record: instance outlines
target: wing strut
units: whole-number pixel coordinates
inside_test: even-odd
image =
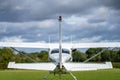
[[[99,55],[103,52],[109,48],[105,48],[99,52],[88,59],[83,62],[85,63]]]
[[[30,57],[24,54],[20,51],[12,47],[10,47],[10,48],[19,53],[23,55],[27,58],[36,63],[39,63]]]

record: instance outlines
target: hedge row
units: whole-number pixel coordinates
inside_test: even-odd
[[[0,63],[0,69],[7,69],[7,64],[3,63]]]
[[[112,63],[113,67],[114,68],[120,68],[120,62],[114,62]]]

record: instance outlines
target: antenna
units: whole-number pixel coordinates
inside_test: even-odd
[[[50,34],[48,38],[49,45],[49,47],[51,42],[51,38]]]
[[[73,41],[73,37],[72,34],[70,38],[71,40],[71,45],[73,43],[72,39]]]

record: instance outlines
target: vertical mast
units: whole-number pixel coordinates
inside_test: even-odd
[[[62,29],[61,28],[62,16],[59,16],[59,20],[58,18],[59,22],[59,61],[60,69],[62,69]]]

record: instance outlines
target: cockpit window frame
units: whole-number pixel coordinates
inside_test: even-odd
[[[58,53],[59,53],[59,49],[53,49],[52,51],[51,49],[51,54]],[[62,49],[62,53],[70,54],[70,51],[67,49]]]

